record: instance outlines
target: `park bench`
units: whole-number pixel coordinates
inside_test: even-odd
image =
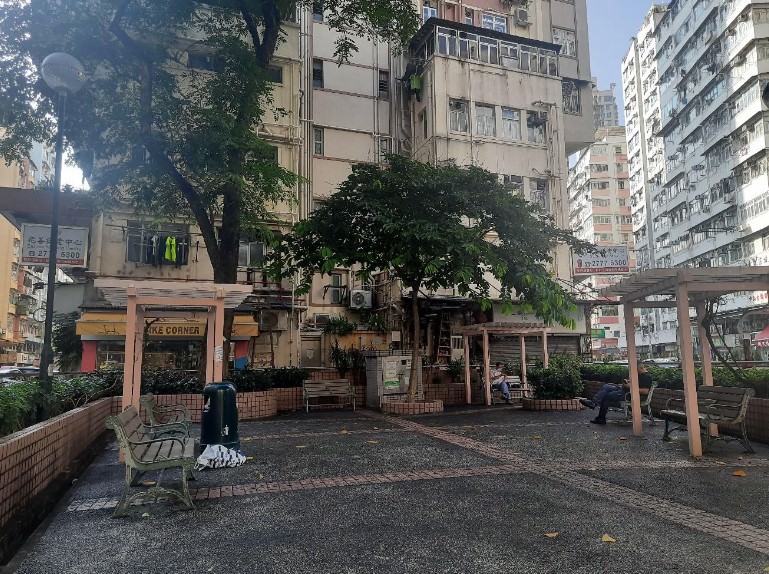
[[[505,375],[504,378],[504,382],[507,382],[510,390],[511,398],[514,399],[521,399],[530,395],[530,389],[528,384],[523,384],[519,376]],[[492,387],[491,392],[491,399],[493,405],[499,402],[504,402],[504,398],[501,391]],[[481,384],[482,392],[485,393],[485,381],[481,380]]]
[[[163,436],[155,438],[147,426],[143,424],[136,407],[130,406],[118,415],[107,417],[106,426],[114,430],[125,460],[125,488],[115,511],[113,517],[125,516],[129,505],[137,498],[149,495],[171,495],[177,497],[190,509],[194,508],[188,486],[188,475],[193,479],[191,472],[196,462],[194,440],[185,435],[180,431],[169,431]],[[148,490],[143,490],[130,495],[131,487],[138,486],[138,478],[148,471],[169,469],[178,467],[181,471],[181,490],[154,486]]]
[[[710,435],[709,424],[725,425],[735,427],[740,436],[735,437],[741,442],[748,452],[755,452],[748,439],[745,418],[749,400],[756,392],[751,388],[712,386],[700,386],[697,390],[697,398],[700,429],[704,439],[704,449],[708,448],[714,440],[724,437],[714,437]],[[686,429],[686,423],[685,402],[683,398],[669,398],[664,409],[659,413],[659,417],[665,421],[665,430],[662,440],[669,440],[669,436],[673,431]],[[671,428],[671,424],[678,425]]]
[[[189,428],[191,421],[191,417],[187,407],[181,404],[169,405],[161,405],[157,404],[154,394],[149,393],[140,397],[140,402],[144,409],[150,424],[149,425],[150,433],[154,439],[158,435],[158,431],[179,429],[183,429],[186,436],[189,436]]]
[[[305,380],[303,383],[303,399],[307,413],[311,406],[327,406],[334,405],[345,406],[350,403],[355,411],[355,395],[349,381],[345,379],[337,379],[335,380]],[[324,399],[334,399],[334,402],[322,402]],[[314,400],[311,405],[310,399]]]
[[[653,381],[646,395],[641,397],[641,408],[642,416],[645,410],[650,424],[655,425],[655,420],[652,411],[651,404],[654,391],[659,385],[659,383]],[[627,392],[623,400],[616,404],[609,407],[609,411],[620,413],[622,413],[626,420],[630,420],[632,417],[632,411],[631,396],[630,392]]]

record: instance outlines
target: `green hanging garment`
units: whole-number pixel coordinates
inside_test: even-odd
[[[166,240],[165,253],[165,261],[176,262],[176,238],[172,236],[168,236]]]

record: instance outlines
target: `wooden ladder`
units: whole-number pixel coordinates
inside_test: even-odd
[[[451,358],[451,325],[449,312],[442,311],[440,317],[438,343],[436,357],[436,362],[441,363],[448,364]]]

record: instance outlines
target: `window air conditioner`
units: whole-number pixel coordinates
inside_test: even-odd
[[[515,21],[518,26],[529,26],[531,23],[529,17],[529,13],[528,9],[524,8],[519,8],[514,11]]]
[[[372,308],[372,294],[370,291],[360,290],[351,290],[350,299],[350,305],[349,305],[351,309],[368,309]]]

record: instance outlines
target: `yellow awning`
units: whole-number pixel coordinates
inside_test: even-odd
[[[126,330],[126,315],[122,313],[96,312],[85,312],[76,323],[76,335],[102,336],[125,336]],[[166,318],[154,319],[146,319],[149,326],[147,332],[149,336],[160,338],[202,338],[205,334],[206,318],[194,318],[182,320],[177,318],[171,319]],[[234,319],[232,336],[237,338],[250,337],[255,337],[259,335],[259,328],[250,315],[236,315]]]

